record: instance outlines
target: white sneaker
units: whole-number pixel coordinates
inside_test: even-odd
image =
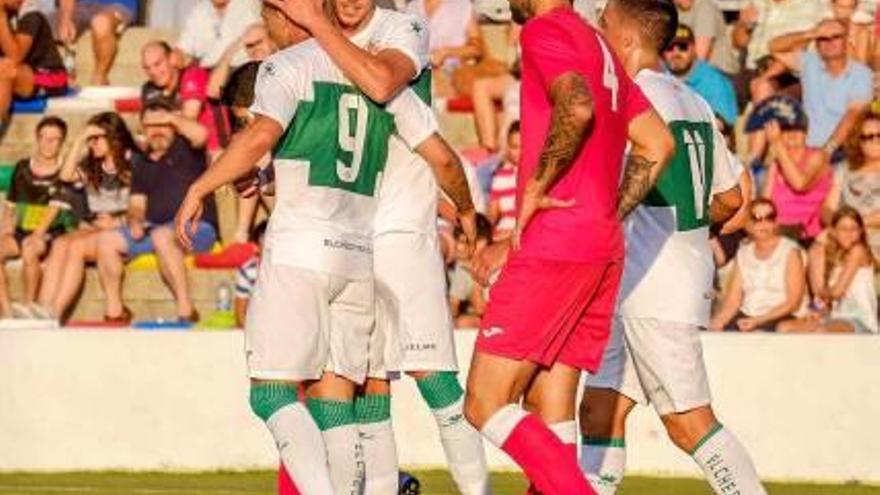
[[[42,305],[38,303],[32,303],[28,306],[31,313],[36,319],[47,320],[55,320],[58,319],[54,317],[49,309]]]
[[[12,314],[13,318],[20,319],[34,319],[35,316],[31,309],[29,304],[17,303],[13,302],[12,305]]]

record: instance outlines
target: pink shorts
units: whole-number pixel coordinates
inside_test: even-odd
[[[549,368],[557,362],[592,372],[597,370],[610,334],[610,327],[622,272],[622,261],[595,264],[535,259],[525,259],[514,257],[503,270],[498,281],[491,289],[490,300],[476,344],[476,351],[517,360],[528,360]]]

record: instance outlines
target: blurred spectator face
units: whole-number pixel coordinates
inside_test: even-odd
[[[847,29],[842,23],[836,20],[827,20],[820,24],[818,37],[816,39],[816,44],[817,50],[821,58],[826,61],[843,58],[847,57]]]
[[[104,133],[96,135],[90,136],[87,142],[91,156],[97,159],[103,159],[110,155],[110,146],[108,138],[108,135],[105,130]]]
[[[152,124],[156,121],[163,121],[168,112],[163,110],[148,110],[144,112],[142,119],[142,125],[149,150],[154,152],[163,153],[171,147],[176,134],[174,128],[169,124]]]
[[[832,2],[832,9],[835,20],[836,19],[848,22],[856,11],[858,4],[858,0],[837,0]]]
[[[521,136],[520,132],[513,132],[508,136],[506,154],[506,160],[516,166],[519,166],[521,155]]]
[[[861,151],[864,158],[864,162],[880,160],[880,120],[876,119],[868,119],[862,125],[859,138]]]
[[[801,129],[783,129],[781,136],[783,144],[788,148],[793,149],[797,149],[805,147],[807,134],[805,130]]]
[[[856,220],[850,216],[841,216],[833,227],[832,234],[840,246],[843,250],[848,250],[860,242],[861,242],[864,234],[862,228]]]
[[[357,28],[364,22],[375,6],[375,0],[332,0],[332,4],[333,10],[341,27],[345,29]]]
[[[693,43],[678,40],[674,40],[664,51],[664,59],[671,73],[678,77],[686,75],[691,69],[696,59],[696,51]]]
[[[776,222],[777,214],[776,208],[771,203],[760,201],[756,201],[750,209],[750,215],[747,225],[747,231],[752,239],[758,241],[769,239],[777,235],[777,226]]]
[[[142,67],[149,80],[155,85],[161,88],[169,89],[175,84],[178,73],[178,69],[174,65],[170,56],[161,46],[151,45],[144,49],[142,56]]]
[[[37,153],[42,159],[51,160],[57,158],[60,154],[65,138],[64,134],[60,128],[50,125],[40,129],[37,135]]]
[[[264,26],[255,26],[248,29],[243,38],[243,46],[250,60],[255,61],[261,61],[268,57],[276,51],[275,45],[269,37],[268,32]]]
[[[694,1],[695,0],[675,0],[675,4],[679,9],[684,11],[688,11],[692,8]]]

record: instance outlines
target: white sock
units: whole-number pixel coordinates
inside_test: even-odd
[[[432,410],[439,429],[439,436],[444,449],[451,474],[462,495],[486,495],[491,494],[491,490],[483,442],[480,433],[467,422],[463,414],[463,397],[451,405],[444,408]]]
[[[566,445],[576,445],[578,441],[578,428],[575,420],[571,420],[570,421],[566,421],[548,425],[549,429]]]
[[[329,463],[329,469],[335,495],[361,495],[363,488],[365,467],[364,462],[364,454],[360,440],[360,431],[358,425],[350,424],[329,429],[321,432],[326,446]]]
[[[584,437],[582,446],[580,463],[581,469],[585,474],[598,495],[615,495],[623,479],[626,463],[626,454],[625,443],[623,439],[595,439]]]
[[[355,416],[355,401],[341,401],[309,398],[307,402],[309,411],[317,424],[323,438],[329,462],[329,470],[333,488],[332,493],[336,495],[360,495],[363,489],[364,477],[364,460],[359,428]],[[299,481],[294,478],[295,483]]]
[[[693,458],[703,470],[707,480],[715,493],[719,495],[737,494],[742,495],[765,495],[766,491],[762,485],[752,461],[749,455],[741,444],[731,432],[719,424],[700,441],[692,454]]]
[[[397,495],[399,488],[399,473],[396,446],[390,413],[390,395],[367,395],[356,398],[355,409],[364,456],[365,466],[364,495]]]
[[[455,372],[437,372],[416,381],[421,394],[430,408],[438,426],[440,439],[444,449],[451,474],[462,495],[489,495],[491,491],[484,449],[481,434],[466,421],[463,412],[464,394]]]
[[[278,448],[282,462],[291,476],[296,482],[297,487],[302,495],[325,495],[333,493],[333,487],[328,470],[326,453],[322,436],[315,422],[303,404],[295,403],[280,408],[266,422]]]

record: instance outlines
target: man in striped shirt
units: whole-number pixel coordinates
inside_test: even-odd
[[[255,289],[260,263],[260,257],[257,255],[249,259],[239,267],[237,272],[234,291],[234,308],[237,327],[243,328],[244,326],[248,303]],[[268,223],[264,220],[254,228],[251,235],[251,241],[255,243],[259,246],[259,251],[262,251],[264,238]]]
[[[488,216],[493,228],[493,241],[498,241],[509,238],[516,224],[516,184],[517,168],[520,158],[520,125],[518,121],[511,124],[508,131],[505,159],[493,174],[490,189],[490,200],[488,212]]]

